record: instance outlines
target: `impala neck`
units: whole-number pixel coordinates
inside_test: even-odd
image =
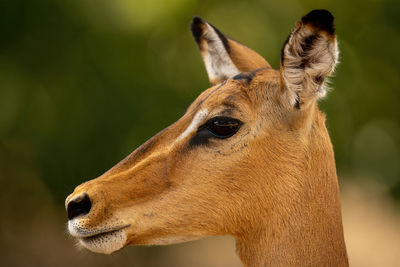
[[[324,211],[325,207],[319,203],[315,202],[310,205],[318,212],[318,217],[314,217],[310,215],[310,209],[296,211],[297,215],[290,218],[291,222],[287,223],[284,218],[276,222],[272,225],[266,221],[266,228],[252,229],[255,230],[236,238],[237,253],[245,266],[348,266],[346,250],[343,235],[342,224],[340,210],[338,203],[331,203],[335,211]],[[299,215],[304,212],[303,216]]]
[[[278,193],[281,198],[280,203],[275,203],[271,210],[263,214],[259,211],[258,226],[245,230],[236,236],[237,252],[245,266],[348,266],[348,262],[343,233],[339,191],[335,164],[332,146],[324,122],[324,117],[321,113],[317,112],[314,123],[319,124],[315,127],[311,127],[310,138],[307,148],[308,154],[305,158],[300,185],[294,192],[292,187]],[[288,180],[299,179],[290,176]]]
[[[239,239],[237,239],[237,253],[245,266],[348,266],[347,256],[341,227],[332,222],[315,222],[309,225],[304,224],[295,230],[292,229],[275,233],[270,229],[264,231],[260,231]]]

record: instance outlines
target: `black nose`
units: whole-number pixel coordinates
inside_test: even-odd
[[[86,193],[84,194],[79,196],[75,198],[68,203],[67,208],[68,219],[71,220],[76,217],[88,214],[90,210],[92,205],[89,197]]]

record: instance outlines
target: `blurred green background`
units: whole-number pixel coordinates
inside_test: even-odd
[[[178,266],[171,263],[155,263],[154,255],[168,254],[169,248],[130,248],[110,258],[77,252],[64,232],[66,217],[63,213],[63,200],[79,183],[99,176],[153,135],[178,119],[201,91],[209,87],[207,76],[199,53],[188,29],[193,15],[199,15],[218,27],[225,34],[244,43],[264,56],[275,69],[279,67],[280,48],[294,24],[300,17],[315,8],[326,8],[335,15],[341,56],[329,96],[319,104],[327,115],[327,124],[335,150],[339,177],[342,187],[352,183],[352,188],[367,187],[366,192],[394,206],[387,214],[398,214],[400,199],[400,114],[399,110],[400,58],[400,0],[335,1],[331,0],[305,1],[285,0],[277,1],[257,0],[253,1],[169,0],[69,0],[1,0],[0,5],[0,182],[1,223],[0,242],[2,258],[12,266],[50,265],[55,261],[68,258],[67,264],[90,263],[106,266],[123,262],[134,255],[137,266]],[[52,250],[56,247],[68,252],[58,254]],[[16,254],[19,250],[28,256],[22,258]]]

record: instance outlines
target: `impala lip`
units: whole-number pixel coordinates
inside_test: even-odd
[[[109,230],[102,232],[97,233],[90,235],[80,236],[78,237],[74,236],[77,238],[84,241],[95,240],[93,239],[99,238],[112,234],[116,233],[129,226],[124,226],[126,227],[117,228],[110,230]]]
[[[109,228],[110,229],[99,230],[91,232],[85,234],[80,236],[76,236],[76,237],[81,238],[92,238],[103,235],[108,234],[122,230],[130,226],[131,225],[125,225],[125,226]]]
[[[70,235],[71,235],[76,238],[81,239],[99,236],[109,233],[118,232],[116,231],[122,230],[130,226],[130,224],[119,226],[103,228],[92,230],[80,227],[76,225],[73,221],[69,221],[68,224],[68,228]]]

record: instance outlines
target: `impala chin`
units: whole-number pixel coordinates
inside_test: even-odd
[[[68,222],[68,229],[70,234],[78,240],[78,244],[86,248],[95,253],[110,254],[122,248],[126,245],[127,241],[127,235],[125,229],[130,225],[111,226],[107,226],[99,228],[90,229],[83,227],[81,223],[78,218]]]
[[[122,230],[117,230],[88,237],[80,238],[79,243],[86,248],[95,253],[110,254],[124,247],[127,240],[126,233]]]

